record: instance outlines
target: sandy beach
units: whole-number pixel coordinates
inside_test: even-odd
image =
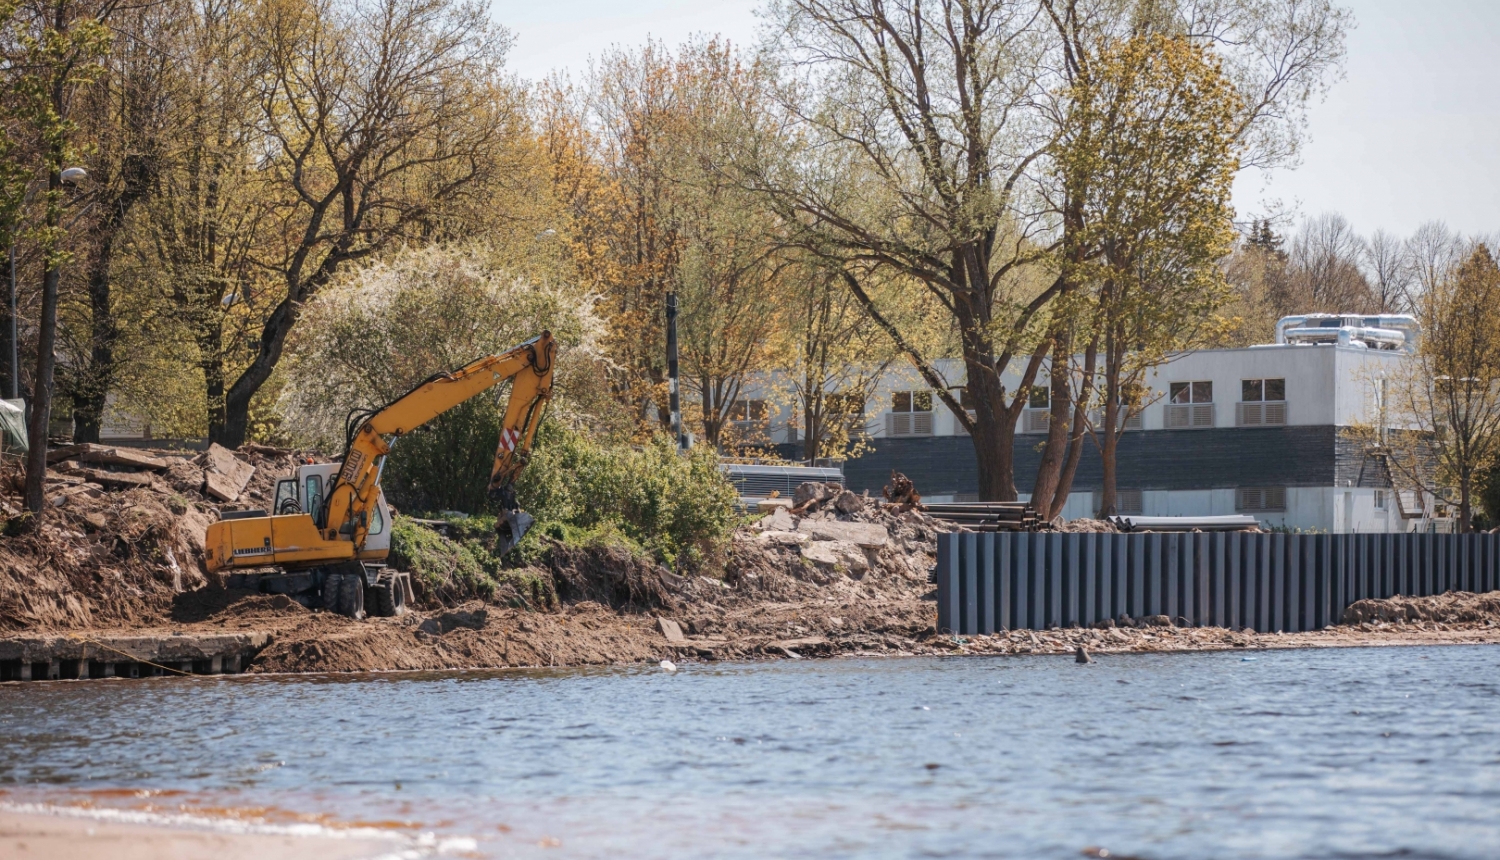
[[[399,847],[386,840],[274,834],[220,832],[212,830],[110,822],[83,816],[0,810],[0,856],[29,860],[198,860],[263,860],[267,858],[345,860],[392,855]]]

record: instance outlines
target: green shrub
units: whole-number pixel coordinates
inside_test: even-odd
[[[389,499],[402,510],[429,511],[457,510],[472,514],[493,513],[494,509],[487,497],[487,486],[501,429],[501,417],[491,397],[481,396],[459,406],[399,439],[387,459],[382,485]]]
[[[715,452],[701,447],[684,458],[666,436],[658,436],[645,446],[608,445],[550,422],[543,425],[528,466],[518,481],[517,490],[522,507],[538,520],[530,551],[538,550],[541,534],[572,544],[616,542],[651,553],[669,565],[693,564],[720,547],[737,522],[735,489],[721,473]]]
[[[405,516],[397,516],[392,526],[391,563],[398,568],[410,572],[421,601],[429,605],[450,605],[472,599],[503,602],[514,606],[534,608],[552,603],[553,589],[550,579],[532,568],[509,569],[501,567],[501,559],[493,554],[494,517],[479,517],[450,521],[447,527],[449,538]]]

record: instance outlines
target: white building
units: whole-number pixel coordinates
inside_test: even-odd
[[[1415,346],[1416,321],[1404,316],[1313,315],[1287,318],[1278,325],[1278,344],[1178,354],[1150,373],[1151,399],[1120,440],[1117,476],[1120,514],[1211,515],[1250,513],[1271,527],[1332,532],[1399,532],[1433,527],[1433,514],[1446,515],[1419,493],[1394,488],[1382,461],[1367,454],[1367,437],[1351,429],[1377,427],[1383,420],[1381,379],[1390,376]],[[908,474],[929,501],[975,500],[977,485],[973,447],[957,419],[913,372],[903,367],[883,379],[868,409],[872,451],[843,465],[852,489],[878,491],[893,469]],[[1015,452],[1017,488],[1025,499],[1039,460],[1048,418],[1043,392],[1037,403],[1020,417]],[[1095,515],[1103,476],[1096,446],[1088,442],[1064,515],[1070,518]],[[791,410],[758,406],[768,417],[773,438],[790,458],[800,456]],[[957,388],[964,378],[960,361],[941,361],[940,371]]]

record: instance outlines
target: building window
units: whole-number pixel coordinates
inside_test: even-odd
[[[1245,427],[1256,426],[1279,426],[1287,424],[1287,410],[1284,379],[1242,379],[1242,394],[1241,401],[1237,406],[1237,426]]]
[[[1034,386],[1029,389],[1027,407],[1023,412],[1021,428],[1021,433],[1047,433],[1050,421],[1050,391],[1048,387],[1042,386]]]
[[[1382,489],[1376,489],[1373,496],[1374,502],[1374,509],[1382,511],[1387,510],[1387,500],[1386,491]]]
[[[1116,489],[1116,508],[1115,515],[1142,515],[1144,511],[1143,492],[1138,489]],[[1103,502],[1103,496],[1102,491],[1095,491],[1093,499],[1095,512],[1102,512]]]
[[[762,424],[766,422],[768,414],[767,402],[763,399],[740,399],[731,404],[726,417],[730,420],[739,424]]]
[[[1193,381],[1191,382],[1174,382],[1169,385],[1169,402],[1165,408],[1165,428],[1170,429],[1209,428],[1214,427],[1213,386],[1211,381]]]
[[[1143,429],[1142,414],[1138,411],[1133,414],[1129,414],[1130,407],[1122,403],[1117,414],[1120,418],[1120,426],[1122,431],[1133,431]],[[1095,428],[1103,428],[1105,420],[1105,411],[1101,406],[1089,410],[1089,421]]]
[[[1286,508],[1286,488],[1240,488],[1237,492],[1237,510],[1248,513],[1263,512],[1284,512]]]
[[[888,416],[887,434],[891,436],[929,436],[933,433],[932,394],[930,390],[892,392],[892,409]]]

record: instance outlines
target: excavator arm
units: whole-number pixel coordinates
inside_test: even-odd
[[[489,481],[488,495],[502,509],[498,529],[502,554],[517,545],[533,520],[519,509],[512,484],[526,462],[546,404],[551,395],[555,342],[549,331],[500,354],[482,357],[456,370],[435,375],[382,408],[354,417],[342,466],[325,499],[327,540],[352,540],[357,553],[365,544],[372,511],[377,504],[384,461],[396,439],[508,379],[512,385]]]

